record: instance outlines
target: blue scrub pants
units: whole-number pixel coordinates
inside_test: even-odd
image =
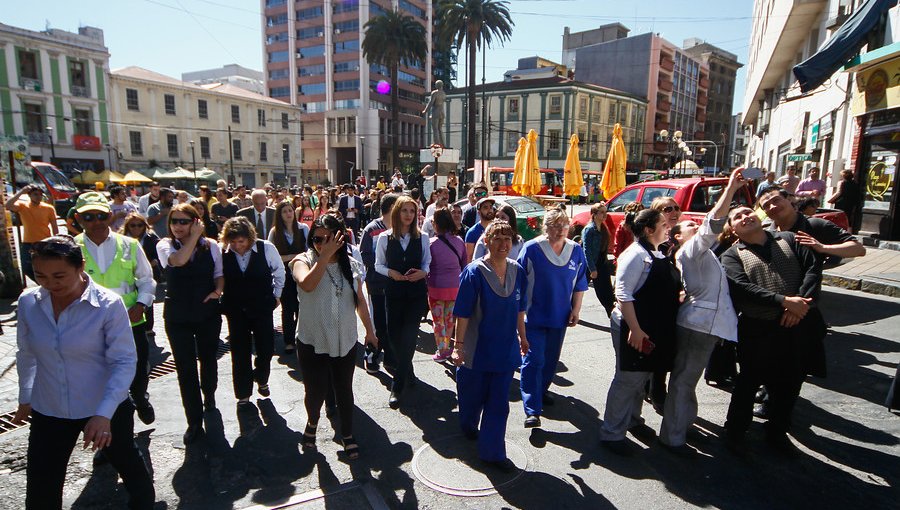
[[[458,367],[456,374],[460,424],[464,433],[478,431],[478,446],[479,458],[485,461],[494,462],[506,459],[505,436],[509,407],[509,389],[513,379],[514,371],[490,372]]]
[[[524,409],[527,416],[540,416],[542,412],[542,396],[548,390],[556,371],[566,330],[566,328],[553,328],[526,325],[526,334],[530,349],[522,359],[520,379],[520,385]]]

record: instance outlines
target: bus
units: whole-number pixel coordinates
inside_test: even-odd
[[[503,167],[490,167],[490,174],[494,192],[514,196],[521,195],[512,188],[513,175],[513,168]],[[542,186],[538,194],[545,195],[562,196],[562,183],[555,169],[540,169]]]

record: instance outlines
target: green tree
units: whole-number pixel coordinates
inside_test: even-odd
[[[398,73],[400,64],[409,64],[415,61],[423,61],[427,56],[426,28],[411,16],[402,14],[398,11],[388,11],[369,20],[364,26],[365,34],[362,44],[363,55],[369,63],[375,63],[383,65],[389,69],[390,79],[392,134],[391,138],[392,148],[392,162],[396,165],[399,161],[399,104]]]
[[[477,49],[486,46],[490,47],[495,38],[502,43],[510,39],[513,25],[506,0],[441,0],[437,7],[439,30],[460,49],[464,41],[468,52],[467,120],[466,169],[474,166],[475,129],[476,125],[475,96],[475,75]]]

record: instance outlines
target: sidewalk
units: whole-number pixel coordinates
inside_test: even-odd
[[[893,249],[867,247],[867,252],[865,256],[851,259],[845,259],[839,266],[832,268],[826,268],[823,274],[823,284],[893,297],[900,297],[900,252]]]

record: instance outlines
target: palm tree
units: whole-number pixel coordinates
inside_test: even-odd
[[[461,49],[464,38],[468,49],[467,120],[466,168],[474,167],[475,123],[476,110],[475,105],[475,76],[477,48],[491,45],[495,37],[501,42],[510,40],[513,24],[506,0],[441,0],[437,8],[439,28],[443,36],[453,41]]]
[[[399,159],[399,104],[398,73],[400,64],[407,64],[425,59],[427,55],[426,31],[424,27],[411,16],[402,14],[398,11],[388,11],[369,20],[364,26],[365,34],[362,44],[363,55],[369,63],[382,64],[390,70],[391,116],[393,131],[391,138],[392,148],[392,163],[397,166]]]

